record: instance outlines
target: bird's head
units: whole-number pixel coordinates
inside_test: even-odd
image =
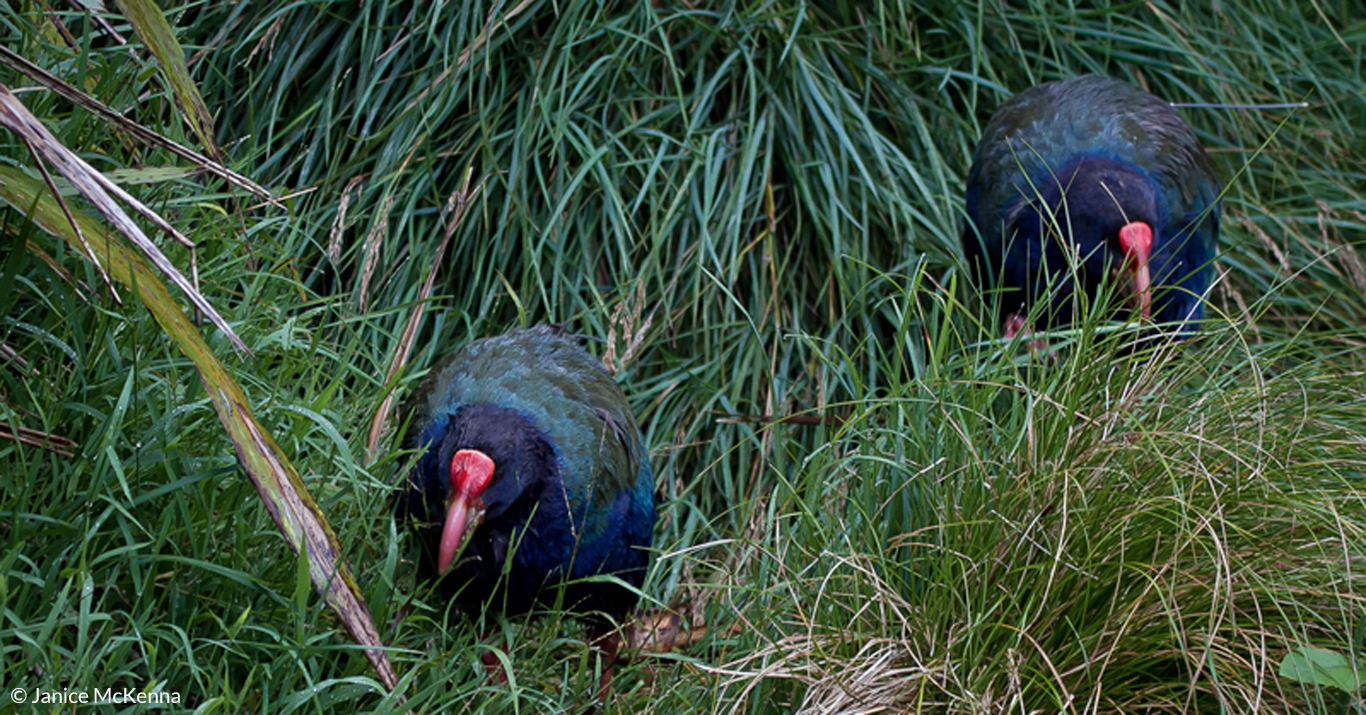
[[[1152,316],[1152,282],[1150,264],[1156,234],[1161,225],[1156,188],[1151,179],[1130,163],[1107,158],[1084,156],[1066,166],[1038,184],[1035,196],[1023,203],[1015,221],[1016,234],[1039,247],[1038,259],[1047,261],[1049,256],[1067,257],[1067,261],[1055,260],[1045,267],[1053,273],[1069,270],[1066,265],[1073,263],[1087,284],[1095,285],[1105,276],[1119,286],[1132,310],[1145,319]]]
[[[555,449],[527,414],[515,409],[492,404],[462,405],[443,423],[437,423],[425,438],[434,442],[408,479],[416,492],[400,507],[433,527],[440,523],[439,539],[436,543],[438,574],[445,575],[459,563],[461,555],[483,526],[505,518],[522,519],[548,481],[557,477],[559,470]]]
[[[439,543],[438,558],[438,573],[442,575],[448,572],[460,553],[483,521],[486,511],[483,495],[493,479],[495,468],[494,461],[482,451],[471,449],[460,449],[454,453],[449,463],[450,487],[445,505],[445,519]]]

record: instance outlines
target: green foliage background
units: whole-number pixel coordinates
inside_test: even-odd
[[[0,208],[0,419],[74,441],[72,456],[0,439],[0,665],[6,687],[167,689],[201,712],[581,712],[596,681],[596,660],[575,624],[552,617],[497,628],[512,674],[505,685],[484,679],[481,630],[413,584],[406,543],[387,516],[391,484],[409,460],[388,435],[376,456],[363,447],[374,410],[450,349],[517,324],[563,320],[592,337],[632,399],[652,450],[661,510],[648,597],[684,610],[700,639],[678,653],[620,667],[610,712],[1361,712],[1360,694],[1279,676],[1281,658],[1304,645],[1359,659],[1363,636],[1363,479],[1366,198],[1366,12],[1351,2],[1100,3],[489,2],[451,3],[201,3],[166,7],[230,167],[286,197],[286,209],[262,204],[208,176],[158,173],[184,161],[143,145],[44,90],[19,95],[64,143],[124,183],[196,242],[200,286],[255,353],[239,361],[219,333],[208,334],[337,530],[402,679],[407,705],[384,695],[368,665],[326,612],[241,471],[194,370],[137,303],[110,301],[95,270],[27,220],[24,206]],[[958,266],[962,183],[979,130],[1000,100],[1031,84],[1089,71],[1122,77],[1174,102],[1226,105],[1182,109],[1228,182],[1211,329],[1183,347],[1127,357],[1098,319],[1070,336],[1059,365],[992,342],[993,326]],[[170,95],[164,73],[122,19],[21,2],[0,9],[4,45],[149,128],[198,147]],[[406,371],[385,383],[406,320],[430,272],[436,285]],[[23,143],[0,133],[0,162],[37,175]],[[440,264],[432,261],[468,175],[467,209]],[[725,418],[800,414],[816,425]],[[31,85],[3,67],[0,80],[16,91]],[[1305,101],[1302,110],[1241,107]],[[163,241],[179,266],[189,252]]]

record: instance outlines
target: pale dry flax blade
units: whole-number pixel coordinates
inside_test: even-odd
[[[145,46],[153,53],[170,83],[170,87],[176,103],[182,110],[184,119],[190,126],[200,143],[215,160],[222,161],[222,154],[215,141],[211,117],[193,80],[190,76],[183,49],[177,41],[169,23],[157,5],[149,0],[117,0],[117,4]]]
[[[117,184],[85,162],[63,145],[51,133],[46,134],[54,144],[41,147],[45,150],[44,157],[61,169],[64,163],[81,170],[82,177],[125,203],[181,244],[193,252],[196,247],[192,241],[158,214],[147,207]],[[78,184],[68,176],[73,185]]]
[[[0,423],[0,439],[6,439],[49,451],[67,458],[73,458],[79,445],[72,440],[56,435],[24,427],[12,428],[4,423]]]
[[[110,275],[136,294],[168,336],[194,364],[227,435],[267,509],[292,548],[310,560],[310,574],[320,594],[344,622],[349,633],[360,643],[388,689],[398,685],[359,589],[344,562],[339,560],[340,543],[299,475],[276,442],[259,426],[239,385],[203,339],[198,328],[173,299],[165,283],[139,255],[121,239],[112,235],[102,248]],[[14,167],[0,166],[0,199],[9,205],[27,207],[33,224],[77,250],[81,250],[76,234],[46,186]],[[99,220],[81,211],[72,216],[88,235],[100,232]]]
[[[56,30],[68,47],[77,47],[82,45],[65,25],[61,16],[54,12],[48,4],[45,2],[40,4],[46,14],[46,19],[50,24],[51,28]]]
[[[127,39],[104,17],[109,11],[102,0],[69,0],[68,4],[74,7],[78,12],[85,13],[87,18],[97,25],[110,37],[114,39],[118,46],[127,46]],[[50,18],[55,14],[51,8],[46,8]]]
[[[463,185],[457,194],[452,196],[449,203],[454,205],[454,214],[434,255],[430,269],[406,323],[384,382],[391,388],[373,416],[367,440],[367,453],[373,460],[394,401],[393,382],[398,374],[405,365],[410,354],[426,307],[426,302],[433,290],[434,282],[450,240],[463,221],[474,194],[483,186],[483,180],[471,193],[470,186],[473,170],[472,166],[467,166]]]
[[[0,341],[0,361],[11,362],[21,371],[27,376],[37,373],[29,369],[29,362],[24,358],[11,346],[4,342]]]
[[[282,209],[284,204],[264,188],[244,176],[232,171],[221,163],[146,128],[124,117],[97,100],[83,93],[4,46],[0,46],[0,61],[67,100],[87,110],[146,145],[161,148],[195,164],[205,171]]]
[[[58,188],[40,158],[37,151],[32,142],[25,138],[24,142],[41,173],[52,195],[59,205],[68,222],[76,233],[87,255],[99,273],[115,302],[121,305],[122,301],[107,272],[99,261],[85,234],[80,228]]]
[[[278,445],[261,431],[254,420],[243,420],[243,425],[249,433],[253,445],[269,466],[267,474],[277,482],[275,486],[288,508],[284,513],[271,511],[282,531],[291,531],[281,519],[293,518],[293,531],[302,537],[302,544],[295,547],[306,550],[312,581],[325,602],[337,613],[354,640],[364,646],[366,656],[380,676],[382,683],[392,692],[397,686],[396,673],[384,652],[380,648],[382,641],[366,604],[353,589],[354,579],[337,548],[336,538],[313,500],[301,498],[299,490],[283,487],[298,479],[281,461]],[[235,410],[251,415],[244,403],[238,403]]]
[[[120,197],[145,215],[155,216],[154,223],[166,229],[169,224],[142,205],[63,145],[12,93],[5,85],[0,84],[0,124],[31,143],[41,156],[51,164],[103,215],[131,242],[143,252],[156,268],[181,290],[195,307],[220,329],[240,353],[250,355],[251,351],[217,311],[188,281],[111,197],[110,192]]]
[[[90,287],[82,281],[76,278],[74,274],[40,246],[32,241],[26,241],[26,247],[29,253],[43,262],[52,271],[75,290],[78,296],[88,302],[93,300],[94,294]]]

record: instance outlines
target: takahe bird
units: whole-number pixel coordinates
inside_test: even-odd
[[[562,608],[587,618],[592,638],[608,655],[603,682],[605,689],[617,642],[609,632],[637,602],[637,593],[604,575],[639,588],[644,579],[656,516],[652,472],[642,436],[622,390],[574,336],[555,326],[541,325],[470,343],[422,381],[409,401],[411,446],[423,450],[396,505],[397,519],[413,528],[426,549],[420,571],[441,578],[443,592],[472,614],[491,606],[510,616],[527,612],[537,605]]]
[[[964,252],[983,284],[999,284],[1003,324],[1007,337],[1030,329],[1028,316],[1034,303],[1046,301],[1036,321],[1045,329],[1065,326],[1074,320],[1074,299],[1092,297],[1104,282],[1119,287],[1134,312],[1185,337],[1203,316],[1203,297],[1211,283],[1220,220],[1219,183],[1213,164],[1189,127],[1168,104],[1136,86],[1112,78],[1088,75],[1042,84],[1019,93],[1000,106],[988,124],[976,151],[968,180],[965,206],[967,219],[962,238]]]

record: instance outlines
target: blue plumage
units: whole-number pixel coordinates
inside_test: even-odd
[[[599,363],[561,328],[543,325],[472,343],[450,357],[417,388],[411,401],[410,444],[425,450],[407,480],[407,488],[398,501],[397,516],[415,529],[429,552],[423,566],[428,573],[444,571],[442,585],[465,609],[476,612],[490,602],[507,614],[523,613],[538,604],[554,606],[563,585],[563,608],[589,617],[597,624],[620,620],[637,602],[635,591],[596,576],[612,575],[638,589],[643,581],[655,519],[653,479],[646,448],[625,396]],[[469,502],[458,535],[450,536],[453,502]],[[460,556],[450,556],[456,547],[454,539],[468,542]]]
[[[977,148],[967,184],[963,251],[983,283],[998,286],[1007,335],[1025,327],[1025,317],[1039,300],[1047,303],[1037,321],[1043,328],[1066,326],[1074,318],[1074,299],[1079,291],[1091,297],[1105,280],[1117,281],[1134,311],[1186,335],[1203,316],[1203,298],[1211,283],[1219,229],[1219,184],[1214,166],[1190,129],[1168,104],[1127,82],[1089,75],[1039,85],[1015,95],[1000,107],[990,121]]]

